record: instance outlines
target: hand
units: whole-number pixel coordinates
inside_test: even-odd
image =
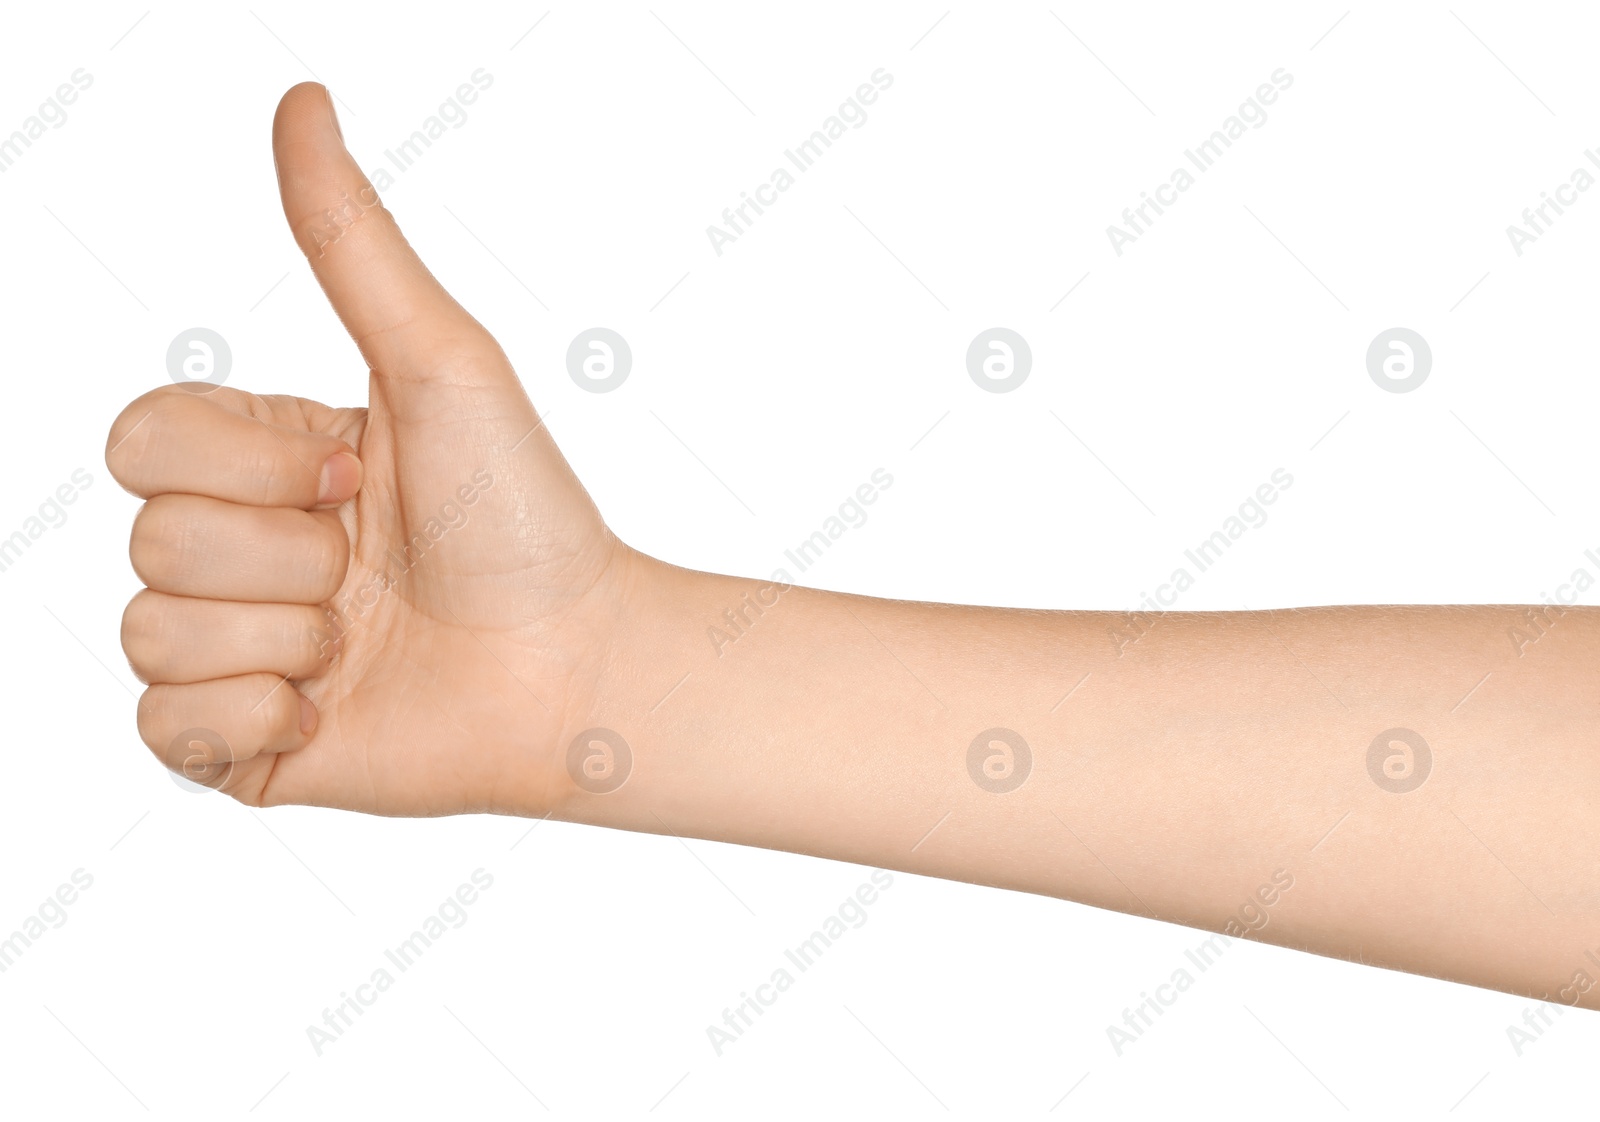
[[[398,815],[436,815],[474,811],[540,814],[560,803],[570,783],[564,765],[570,715],[588,711],[627,572],[640,558],[611,535],[547,433],[498,344],[429,274],[345,148],[327,90],[310,82],[287,91],[273,121],[274,152],[285,215],[318,280],[370,367],[368,408],[334,408],[303,399],[171,385],[142,396],[119,415],[108,438],[107,467],[124,487],[147,500],[132,528],[131,561],[144,585],[123,617],[123,648],[146,689],[139,706],[139,734],[165,764],[253,806],[300,803]]]

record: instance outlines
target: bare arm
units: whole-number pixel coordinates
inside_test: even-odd
[[[1050,895],[1301,949],[1594,1008],[1600,999],[1600,836],[1600,611],[1493,607],[1337,607],[1266,612],[1149,614],[1014,611],[878,600],[688,572],[641,560],[610,672],[585,721],[620,733],[635,750],[628,782],[606,795],[578,789],[560,814],[580,821],[759,845]]]

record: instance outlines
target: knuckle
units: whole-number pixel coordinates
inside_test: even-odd
[[[126,489],[136,492],[139,488],[139,466],[148,462],[155,451],[163,433],[171,430],[177,414],[187,403],[170,391],[179,388],[170,386],[148,392],[131,402],[118,416],[112,425],[107,440],[106,465],[113,478]]]
[[[282,459],[287,450],[279,446],[269,448],[257,444],[240,452],[238,470],[242,479],[247,480],[248,502],[263,506],[283,501],[290,485],[285,481],[310,470],[292,460],[286,463]]]
[[[165,689],[159,686],[149,686],[138,698],[136,725],[141,739],[151,751],[165,762],[167,745],[161,740],[160,731],[166,727]]]
[[[185,577],[193,564],[192,539],[194,535],[193,519],[185,518],[181,502],[167,496],[156,496],[145,503],[136,516],[130,532],[129,557],[136,574],[146,586],[169,585]]]
[[[132,488],[131,468],[141,460],[148,445],[151,416],[153,412],[151,396],[147,394],[137,399],[124,408],[114,421],[108,433],[105,460],[108,469],[113,478],[124,488]]]
[[[332,599],[342,585],[347,574],[349,564],[350,548],[348,536],[336,519],[318,517],[313,535],[306,554],[308,570],[313,576],[315,601],[320,602]]]
[[[292,676],[308,677],[320,671],[330,664],[339,646],[339,632],[327,613],[315,608],[307,608],[304,613],[298,614],[286,625],[292,633],[282,638],[282,648],[291,652],[290,659],[293,669]]]
[[[298,477],[311,471],[290,449],[263,427],[257,426],[257,438],[242,442],[232,450],[228,473],[237,488],[239,500],[252,506],[268,507],[281,503],[299,481]]]
[[[201,725],[217,735],[229,761],[240,762],[256,756],[264,746],[282,741],[286,734],[298,730],[299,708],[297,691],[277,674],[255,673],[240,677],[196,684],[153,684],[140,697],[137,722],[141,738],[156,756],[172,767],[171,754],[176,750],[171,741],[178,731]]]
[[[171,669],[170,617],[161,602],[159,594],[146,589],[136,594],[128,603],[121,620],[121,643],[130,666],[139,680],[148,684],[166,677]]]
[[[248,735],[252,744],[263,745],[281,740],[286,734],[298,731],[300,709],[297,692],[285,678],[269,674],[256,674],[248,677],[253,693],[258,687],[263,699],[253,707],[247,718]]]

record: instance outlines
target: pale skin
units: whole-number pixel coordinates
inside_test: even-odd
[[[1513,607],[1348,607],[1260,612],[1148,614],[1024,611],[880,600],[690,571],[647,556],[616,539],[558,451],[497,342],[426,271],[344,147],[326,91],[307,82],[284,95],[272,137],[288,225],[371,371],[366,408],[167,385],[129,404],[109,433],[107,465],[124,488],[147,500],[132,529],[131,562],[145,586],[124,615],[123,647],[143,682],[138,731],[159,759],[253,807],[301,804],[406,816],[491,812],[723,840],[1034,892],[1372,964],[1598,1009],[1600,998],[1600,610]],[[619,735],[632,758],[621,787],[605,792],[606,758],[591,729]],[[1394,728],[1420,736],[1432,760],[1380,734]],[[573,741],[600,771],[568,767]],[[1026,743],[1026,760],[993,729]]]

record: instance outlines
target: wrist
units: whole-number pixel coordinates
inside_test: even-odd
[[[607,812],[616,809],[618,792],[640,782],[641,753],[656,744],[651,719],[673,682],[692,669],[686,664],[663,686],[664,675],[688,659],[682,640],[682,623],[674,609],[699,598],[698,588],[708,582],[727,579],[666,564],[612,537],[609,556],[574,614],[579,635],[573,648],[581,652],[573,665],[569,688],[555,719],[555,735],[542,771],[550,777],[547,787],[523,814],[617,826],[630,825]],[[648,771],[661,767],[664,754],[650,751]]]
[[[758,682],[747,677],[762,662],[754,635],[763,624],[758,618],[794,592],[788,586],[686,569],[621,546],[589,613],[602,639],[585,686],[575,691],[553,761],[565,793],[553,815],[559,818],[624,829],[704,834],[719,805],[732,795],[725,756],[731,745],[746,743],[748,689]]]

